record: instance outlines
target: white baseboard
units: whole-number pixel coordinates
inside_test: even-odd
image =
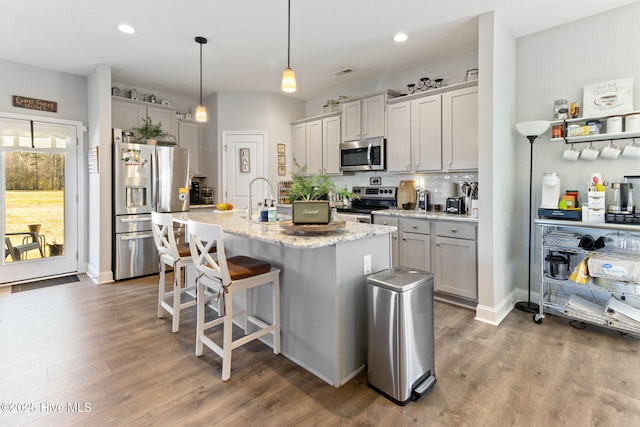
[[[87,264],[87,270],[86,274],[93,282],[97,284],[110,283],[114,281],[113,277],[113,273],[111,270],[102,272],[100,272],[93,266],[91,264]]]
[[[514,307],[516,302],[523,301],[528,301],[529,296],[528,291],[524,289],[517,288],[513,290],[494,307],[483,306],[479,304],[476,308],[476,315],[475,320],[497,326],[504,320]],[[539,292],[532,290],[531,293],[531,301],[537,303],[539,300]]]

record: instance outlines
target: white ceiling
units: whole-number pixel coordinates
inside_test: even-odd
[[[287,0],[114,0],[98,2],[85,0],[41,0],[19,1],[0,0],[0,59],[86,76],[99,64],[111,65],[113,81],[196,98],[199,94],[199,46],[194,40],[195,35],[209,38],[209,43],[203,46],[203,96],[220,91],[259,91],[279,93],[281,75],[287,61]],[[316,98],[328,92],[359,85],[390,74],[419,67],[477,49],[477,16],[494,9],[518,37],[638,1],[631,0],[291,0],[291,66],[296,72],[298,91],[290,96],[304,100]],[[116,28],[121,22],[135,26],[137,32],[132,35],[121,33]],[[410,39],[401,45],[391,39],[397,31],[405,31]],[[351,66],[355,71],[347,75],[335,76],[334,71]],[[558,40],[570,49],[572,40]]]

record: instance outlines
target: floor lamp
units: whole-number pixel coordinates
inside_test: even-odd
[[[516,302],[515,307],[520,310],[531,313],[537,313],[539,310],[539,305],[531,302],[531,260],[532,212],[532,183],[533,161],[533,144],[537,137],[542,134],[550,127],[550,121],[530,121],[515,124],[517,131],[522,135],[527,137],[530,143],[530,163],[529,186],[529,208],[528,212],[529,216],[528,243],[529,252],[528,257],[528,300],[523,302]]]

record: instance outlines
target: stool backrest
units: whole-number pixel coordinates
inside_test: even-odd
[[[209,279],[219,283],[223,286],[229,285],[231,281],[224,248],[223,237],[223,230],[220,225],[203,223],[189,220],[187,224],[187,230],[189,237],[189,244],[192,258],[199,276],[202,275]],[[213,252],[211,249],[217,245],[217,251]],[[212,253],[217,254],[217,260],[212,257]]]
[[[180,259],[180,257],[173,229],[173,219],[170,213],[165,213],[151,212],[152,226],[153,236],[158,252],[161,257],[165,255],[172,258],[175,262]]]

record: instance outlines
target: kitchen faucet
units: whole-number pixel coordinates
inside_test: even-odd
[[[252,219],[252,186],[254,182],[258,180],[262,180],[266,182],[268,184],[272,199],[270,199],[276,201],[272,186],[268,179],[264,177],[256,177],[250,182],[249,187],[249,195],[248,212],[247,216],[249,221],[253,220]]]

